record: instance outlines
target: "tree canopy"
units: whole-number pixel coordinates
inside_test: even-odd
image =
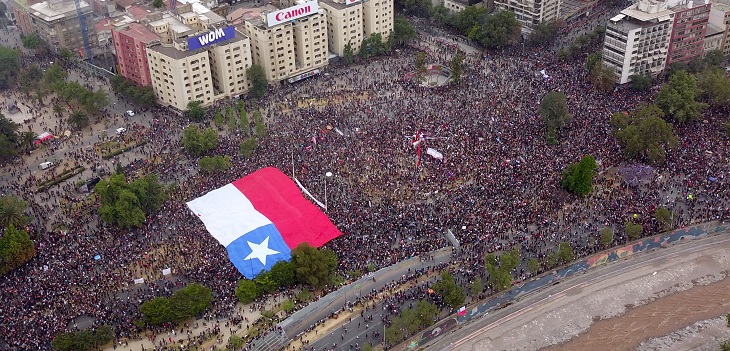
[[[565,168],[563,172],[561,184],[565,189],[580,196],[585,196],[591,193],[592,189],[592,181],[597,167],[595,159],[593,156],[587,155],[582,158],[580,162],[572,164]]]
[[[20,71],[20,63],[18,51],[8,47],[0,46],[0,89],[6,89],[15,84],[18,74]]]
[[[398,45],[403,45],[408,42],[416,38],[418,34],[417,33],[413,25],[403,16],[396,16],[393,23],[393,31],[392,35],[394,38],[394,43]]]
[[[528,39],[530,44],[537,46],[547,46],[552,45],[557,37],[559,29],[561,28],[563,24],[562,21],[554,20],[553,21],[547,22],[543,21],[533,28],[533,30]]]
[[[27,223],[27,217],[24,212],[27,206],[26,202],[12,195],[7,195],[0,198],[0,227],[6,228],[12,225],[18,228],[22,228]]]
[[[721,108],[730,107],[730,79],[726,76],[726,72],[722,69],[718,68],[708,68],[698,74],[698,88],[700,89],[702,96],[706,98],[712,106]]]
[[[113,328],[109,325],[103,325],[93,330],[83,330],[71,333],[62,333],[57,335],[51,343],[51,346],[58,351],[89,351],[94,349],[98,349],[102,346],[112,342],[115,336]]]
[[[450,307],[455,309],[463,305],[466,297],[465,289],[462,287],[456,284],[453,276],[444,270],[441,275],[441,280],[433,284],[432,289],[443,298],[444,302]]]
[[[12,224],[5,228],[3,235],[0,238],[0,275],[4,274],[9,271],[23,264],[32,258],[35,253],[35,246],[28,233],[24,230],[18,229]]]
[[[671,76],[668,83],[663,86],[656,98],[656,105],[665,112],[668,117],[675,121],[682,123],[694,120],[700,118],[701,112],[707,105],[696,100],[701,93],[700,89],[697,84],[697,79],[686,71],[680,70]]]
[[[498,291],[506,289],[510,287],[512,282],[512,271],[518,267],[521,261],[519,249],[515,247],[512,250],[503,252],[497,261],[496,254],[487,254],[485,257],[485,267],[489,275],[489,283],[495,291]]]
[[[663,111],[654,105],[645,105],[640,107],[629,117],[621,113],[614,114],[611,120],[614,130],[614,135],[622,146],[624,150],[624,154],[628,159],[643,160],[654,165],[662,164],[665,160],[667,151],[677,145],[677,140],[672,131],[672,125],[666,122],[662,119],[664,115]]]
[[[552,91],[545,95],[542,100],[539,108],[539,112],[546,126],[548,139],[556,138],[557,131],[565,127],[573,117],[568,111],[566,95],[562,92]],[[557,143],[557,139],[553,142]]]
[[[189,125],[184,131],[181,143],[186,152],[195,156],[199,156],[207,153],[218,147],[218,135],[216,131],[211,128],[208,128],[202,131],[196,125]]]
[[[335,253],[328,249],[318,249],[311,246],[305,242],[298,245],[291,253],[291,263],[296,273],[297,280],[301,282],[317,288],[321,288],[330,283],[337,266],[337,257]]]
[[[99,211],[100,217],[104,222],[122,227],[139,227],[145,220],[147,215],[159,209],[167,196],[164,186],[158,182],[157,176],[153,174],[147,175],[131,183],[128,182],[123,174],[114,174],[107,180],[101,180],[94,188],[95,193],[99,196],[101,203]]]
[[[189,102],[188,101],[186,115],[192,120],[197,122],[201,122],[206,119],[206,112],[202,105],[202,101],[194,100]]]
[[[198,283],[193,283],[175,292],[170,298],[162,297],[157,297],[151,300],[145,301],[140,307],[140,311],[143,315],[143,319],[146,323],[156,326],[171,322],[174,323],[179,323],[189,318],[199,315],[210,307],[213,299],[212,291],[208,288]]]
[[[246,75],[248,80],[251,85],[251,96],[258,98],[263,97],[267,91],[267,84],[268,86],[266,75],[263,67],[256,64],[252,64],[246,71]]]

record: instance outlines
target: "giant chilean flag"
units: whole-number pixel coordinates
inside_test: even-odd
[[[200,218],[212,236],[227,249],[229,258],[234,265],[245,277],[252,279],[262,271],[270,269],[276,262],[290,259],[292,250],[304,241],[315,247],[319,247],[342,234],[319,208],[304,198],[296,184],[287,176],[276,168],[264,168],[204,195],[187,203],[188,207]]]

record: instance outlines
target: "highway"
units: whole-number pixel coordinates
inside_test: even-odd
[[[627,259],[618,261],[589,270],[582,274],[562,281],[558,284],[524,297],[503,309],[494,311],[451,332],[441,336],[432,344],[427,346],[427,350],[483,350],[486,343],[504,349],[518,346],[510,343],[500,344],[500,339],[508,337],[514,339],[515,330],[522,328],[539,316],[549,313],[601,291],[629,281],[656,276],[657,272],[680,266],[689,264],[704,256],[709,256],[714,253],[730,249],[730,236],[721,235],[708,237],[650,252],[631,256]],[[525,333],[525,339],[537,339],[546,338],[546,335],[533,335],[544,331],[535,331]]]

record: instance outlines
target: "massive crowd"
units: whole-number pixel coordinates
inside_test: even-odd
[[[142,301],[169,293],[177,286],[194,281],[212,288],[217,299],[206,317],[210,320],[240,316],[233,291],[241,276],[229,262],[224,248],[217,244],[184,203],[262,167],[274,166],[295,176],[313,193],[322,198],[327,181],[328,215],[344,234],[326,245],[338,254],[341,272],[381,267],[448,245],[444,232],[451,229],[462,245],[457,260],[467,265],[470,277],[483,273],[483,254],[516,246],[521,248],[522,258],[543,257],[561,241],[569,241],[579,257],[597,250],[598,231],[607,224],[618,228],[634,214],[647,235],[659,231],[651,216],[658,206],[667,206],[677,214],[677,226],[717,219],[730,207],[724,177],[728,170],[726,141],[720,126],[727,113],[711,110],[705,114],[706,121],[674,128],[682,147],[672,151],[650,184],[633,187],[621,182],[614,169],[626,162],[607,122],[613,112],[632,111],[640,102],[650,100],[652,92],[639,93],[621,89],[606,94],[593,90],[580,61],[560,62],[552,52],[524,47],[498,52],[469,54],[462,83],[429,88],[404,78],[413,68],[413,52],[417,49],[429,52],[429,63],[447,64],[455,44],[427,39],[396,54],[353,67],[329,67],[322,76],[292,85],[277,86],[256,106],[266,119],[269,131],[250,160],[237,156],[241,133],[221,133],[217,154],[232,155],[233,168],[211,176],[198,175],[196,163],[179,156],[179,142],[186,119],[162,109],[153,110],[154,122],[129,129],[149,143],[133,151],[137,160],[124,165],[128,174],[152,172],[177,185],[160,211],[135,230],[123,230],[99,224],[95,203],[86,203],[72,184],[62,184],[42,194],[33,194],[35,181],[27,164],[15,164],[4,167],[14,175],[2,184],[2,193],[18,195],[28,201],[37,253],[31,261],[0,279],[0,336],[15,349],[47,349],[52,336],[73,327],[72,319],[89,315],[98,324],[113,323],[119,338],[139,338],[133,322],[141,317],[137,309]],[[560,145],[548,145],[538,111],[541,98],[551,90],[565,91],[573,121],[559,137]],[[561,169],[590,153],[601,163],[594,192],[585,199],[574,198],[560,188]],[[67,163],[112,172],[120,157],[106,161],[88,145],[73,145],[82,139],[73,137],[45,152],[63,152]],[[28,100],[22,101],[54,130],[65,129],[53,117],[49,107]],[[421,160],[411,142],[417,133],[423,133]],[[46,218],[65,224],[62,230],[50,230]],[[443,159],[435,159],[425,153],[427,147],[443,153]],[[628,241],[622,230],[617,230],[616,243]],[[173,278],[163,277],[161,269],[172,268]],[[135,286],[133,279],[144,277],[148,284]],[[217,104],[221,109],[234,102]],[[539,73],[545,68],[549,80]]]

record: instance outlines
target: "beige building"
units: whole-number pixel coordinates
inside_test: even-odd
[[[724,28],[723,40],[721,46],[726,58],[730,53],[730,6],[727,0],[721,1],[712,1],[711,11],[709,18],[709,23],[720,28]]]
[[[523,32],[531,32],[534,27],[541,22],[548,22],[560,19],[560,12],[561,0],[494,0],[494,5],[497,10],[508,10],[513,12],[518,22],[521,24]]]
[[[146,49],[152,86],[159,103],[182,110],[186,109],[190,101],[201,101],[203,105],[208,105],[222,98],[235,97],[249,90],[249,83],[246,76],[246,69],[252,65],[250,40],[215,13],[205,10],[194,11],[190,3],[177,8],[175,13],[156,13],[149,16],[146,22],[147,27],[159,36],[161,44]]]
[[[462,12],[463,11],[469,6],[468,1],[464,0],[444,0],[443,2],[443,6],[450,11],[454,13]]]
[[[74,1],[72,0],[49,0],[43,2],[37,3],[30,6],[29,15],[33,32],[37,33],[45,42],[49,44],[52,50],[58,50],[64,48],[76,53],[83,52],[84,43],[80,23]],[[98,43],[92,9],[87,2],[83,0],[79,0],[80,11],[84,16],[86,31],[90,47],[95,47]]]
[[[363,3],[363,12],[364,34],[365,36],[369,36],[374,33],[381,33],[383,40],[385,40],[389,37],[393,30],[394,15],[393,10],[394,4],[394,0],[369,0],[364,2]]]
[[[344,50],[348,42],[351,45],[353,52],[357,52],[364,38],[363,7],[361,1],[340,0],[336,1],[332,0],[320,0],[320,6],[326,11],[328,40],[329,44],[329,51],[339,56],[343,56]],[[352,2],[348,4],[344,2]]]
[[[243,31],[251,40],[251,50],[253,62],[263,67],[269,81],[279,81],[326,66],[328,62],[328,41],[326,15],[324,11],[320,9],[316,1],[301,2],[291,7],[280,9],[267,5],[258,15],[244,16]]]
[[[723,50],[723,42],[725,34],[725,30],[724,27],[719,27],[714,25],[710,23],[707,25],[707,29],[704,40],[703,47],[703,57],[710,51],[715,50]]]

